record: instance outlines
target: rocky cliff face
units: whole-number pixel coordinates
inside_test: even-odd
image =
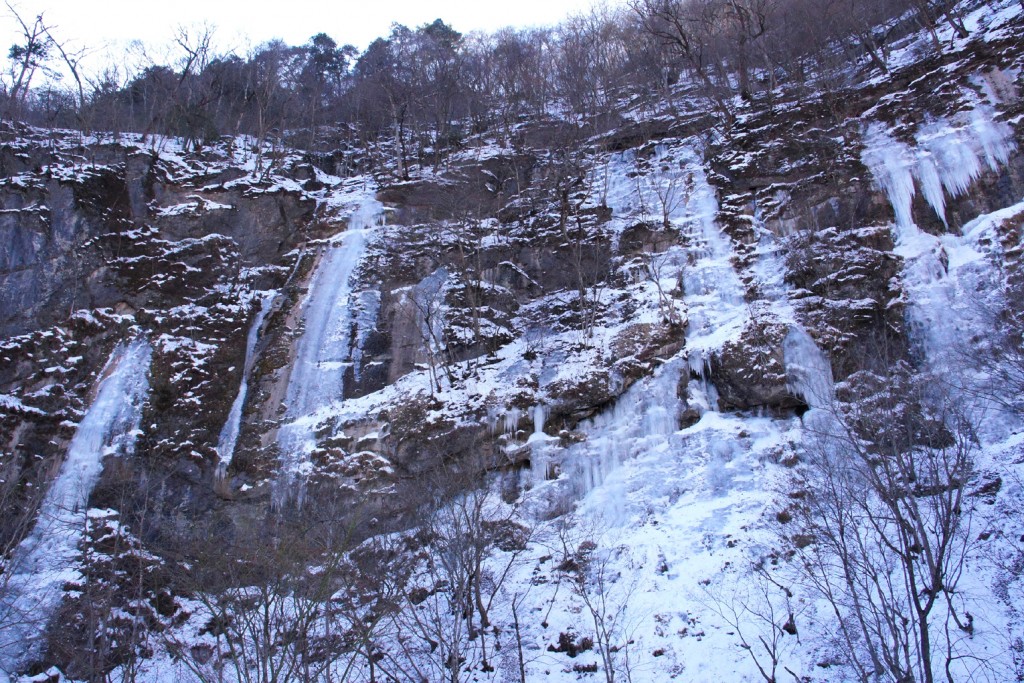
[[[799,460],[802,413],[822,407],[858,373],[928,366],[940,345],[971,354],[998,320],[1020,320],[1021,254],[1024,224],[1024,58],[1019,45],[1020,16],[1011,16],[937,57],[911,59],[889,77],[843,92],[747,103],[727,131],[699,111],[643,117],[610,130],[590,130],[573,154],[554,153],[544,143],[552,122],[526,120],[508,146],[481,134],[441,164],[403,183],[381,176],[333,177],[294,154],[273,154],[238,139],[199,153],[183,151],[174,140],[112,139],[7,126],[0,150],[0,461],[3,548],[15,549],[34,520],[117,345],[144,337],[152,347],[148,392],[131,457],[109,456],[92,496],[86,547],[103,546],[103,530],[116,516],[132,524],[131,549],[156,569],[145,587],[147,629],[176,629],[199,610],[169,565],[198,561],[206,534],[229,546],[252,543],[252,529],[270,519],[298,524],[320,507],[358,538],[403,528],[437,488],[463,488],[480,472],[503,472],[506,499],[537,491],[527,505],[536,519],[556,518],[598,489],[628,453],[649,459],[662,450],[685,453],[712,492],[734,490],[732,466],[782,473]],[[733,538],[720,549],[726,557],[777,501],[743,499],[752,512],[728,511]],[[671,507],[692,489],[644,482],[628,484]],[[14,663],[71,662],[69,647],[52,645]],[[696,646],[686,634],[670,664],[656,670],[668,677]],[[98,568],[94,554],[77,579],[112,571],[122,555]],[[947,334],[943,313],[970,321],[970,329]],[[77,615],[83,592],[71,591],[61,613]],[[665,562],[706,567],[681,551]],[[557,575],[537,561],[538,585]],[[991,310],[962,314],[975,303]]]

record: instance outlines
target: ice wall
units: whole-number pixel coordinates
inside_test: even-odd
[[[962,196],[986,168],[995,171],[1007,161],[1014,148],[1012,128],[1007,124],[996,120],[994,109],[980,102],[972,110],[925,124],[916,131],[913,145],[895,139],[885,125],[873,121],[865,130],[862,161],[870,170],[877,184],[886,194],[894,210],[899,237],[904,240],[911,238],[916,231],[911,209],[913,198],[919,189],[938,217],[946,224],[946,199]]]
[[[74,563],[85,526],[88,499],[102,472],[104,457],[130,455],[133,451],[149,387],[148,378],[152,349],[147,341],[139,339],[116,348],[103,371],[92,403],[77,429],[58,473],[46,493],[34,528],[15,551],[0,589],[0,671],[14,673],[38,652],[49,620],[63,595],[62,584],[79,578]]]
[[[812,408],[829,408],[833,400],[834,384],[830,361],[800,322],[790,299],[790,288],[785,279],[787,268],[780,254],[781,248],[775,235],[765,226],[759,206],[754,205],[753,226],[758,236],[757,256],[753,269],[759,289],[767,300],[763,304],[773,317],[788,326],[783,343],[783,357],[788,387],[793,394],[800,397]]]
[[[682,151],[686,171],[692,180],[693,188],[685,203],[681,204],[673,218],[686,233],[687,266],[684,270],[684,289],[688,320],[686,344],[691,372],[700,377],[704,377],[712,354],[728,341],[738,337],[749,318],[749,310],[745,302],[744,290],[732,263],[733,249],[728,237],[722,233],[716,221],[718,206],[715,189],[709,184],[699,153],[685,147]]]
[[[834,394],[834,382],[830,362],[805,329],[797,325],[791,325],[783,342],[783,352],[788,386],[793,393],[799,396],[812,408],[827,409],[832,406]]]
[[[660,221],[667,217],[671,226],[683,234],[682,254],[672,262],[678,270],[665,276],[682,276],[688,321],[686,350],[662,365],[652,375],[636,382],[617,400],[613,408],[580,425],[585,441],[563,449],[537,429],[530,439],[532,480],[549,509],[569,504],[599,489],[607,513],[614,517],[622,493],[602,485],[621,464],[633,458],[671,452],[683,405],[678,391],[684,373],[704,378],[711,355],[726,343],[740,335],[750,315],[742,285],[732,263],[733,246],[716,222],[718,207],[715,189],[708,183],[700,153],[686,144],[670,149],[658,145],[650,168],[638,169],[631,156],[613,155],[603,172],[608,174],[608,203],[625,221],[656,217]],[[716,407],[715,389],[708,381],[690,381],[690,402],[712,412]],[[561,473],[557,480],[541,484],[554,472]]]

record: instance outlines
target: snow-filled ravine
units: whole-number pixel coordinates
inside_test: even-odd
[[[149,389],[148,375],[153,350],[146,340],[138,339],[115,349],[102,372],[93,400],[77,429],[61,466],[45,495],[34,528],[15,551],[5,574],[0,597],[0,677],[15,671],[33,655],[42,642],[50,617],[62,597],[64,584],[79,576],[74,563],[86,524],[88,499],[102,472],[104,457],[127,456],[133,452],[143,408]]]
[[[305,476],[310,451],[315,447],[314,423],[318,412],[343,397],[346,372],[352,369],[353,359],[359,348],[359,336],[368,333],[366,321],[376,320],[376,310],[360,311],[360,307],[366,308],[366,302],[358,301],[353,289],[353,275],[364,256],[370,235],[383,216],[383,206],[371,197],[363,197],[352,211],[347,229],[328,244],[313,276],[301,313],[303,330],[296,347],[287,388],[285,423],[278,429],[278,443],[281,455],[281,477],[277,487],[277,501],[282,502],[295,478]]]

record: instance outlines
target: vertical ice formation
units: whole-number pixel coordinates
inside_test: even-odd
[[[612,210],[613,216],[625,216],[636,212],[639,208],[636,179],[637,170],[636,161],[636,152],[632,150],[627,150],[611,154],[604,166],[599,169],[596,180],[600,202]]]
[[[788,385],[791,391],[802,398],[811,408],[827,409],[832,405],[834,382],[830,362],[808,333],[799,325],[791,325],[783,342],[783,353]]]
[[[248,387],[248,382],[254,361],[254,352],[261,328],[275,296],[275,291],[262,292],[260,307],[251,324],[246,341],[246,351],[240,386],[225,423],[219,437],[217,448],[219,459],[217,470],[218,476],[224,476],[228,467],[232,461],[239,433],[242,413],[246,398]]]
[[[542,435],[544,432],[544,427],[547,416],[547,409],[543,404],[539,404],[533,408],[534,435]]]
[[[880,189],[884,191],[894,211],[898,229],[902,232],[913,225],[912,214],[912,201],[915,194],[914,174],[916,162],[915,156],[909,146],[892,138],[882,124],[871,123],[864,134],[865,149],[862,153],[862,162],[868,167]]]
[[[652,376],[639,380],[622,395],[611,409],[596,416],[579,427],[587,439],[572,446],[558,456],[563,476],[551,484],[546,504],[558,508],[569,501],[578,500],[604,483],[609,474],[625,461],[647,452],[669,448],[669,439],[678,429],[682,403],[678,396],[678,386],[686,362],[679,356],[658,368]],[[549,449],[553,447],[538,438],[532,446],[534,458],[538,458],[542,464],[532,467],[535,480],[552,459]],[[612,499],[616,492],[606,492]]]
[[[286,395],[286,422],[278,431],[282,471],[289,478],[302,473],[308,465],[308,456],[315,445],[315,413],[343,397],[345,373],[352,366],[353,352],[360,345],[359,336],[368,330],[352,330],[359,320],[356,311],[357,298],[352,288],[352,277],[364,255],[368,236],[383,214],[383,206],[377,200],[369,199],[359,205],[350,219],[348,230],[331,244],[322,258],[313,277],[302,313],[304,329],[297,346]]]
[[[880,123],[872,123],[866,130],[862,158],[880,188],[887,194],[896,215],[896,251],[904,260],[902,278],[909,300],[907,317],[913,339],[919,344],[932,365],[936,367],[952,353],[966,353],[970,347],[970,330],[979,328],[979,316],[984,315],[984,300],[999,289],[1000,277],[995,266],[992,251],[998,248],[998,239],[992,239],[992,222],[977,220],[965,225],[960,234],[947,234],[937,237],[924,233],[913,222],[911,204],[918,185],[929,204],[945,222],[945,199],[962,195],[986,168],[996,170],[1008,160],[1014,146],[1011,127],[994,119],[994,111],[988,105],[978,104],[973,110],[924,125],[916,133],[914,146],[894,140]]]
[[[633,217],[646,221],[660,222],[667,217],[671,222],[685,218],[688,211],[686,191],[693,172],[694,152],[688,148],[682,149],[682,159],[676,160],[664,144],[657,144],[650,165],[638,163],[636,151],[631,149],[611,154],[605,164],[596,171],[594,182],[597,187],[598,203],[608,207],[616,218]]]
[[[101,375],[95,398],[78,427],[59,471],[46,493],[34,528],[14,552],[0,597],[0,671],[13,673],[28,662],[44,636],[48,620],[60,601],[63,584],[79,577],[73,565],[85,525],[88,499],[102,472],[104,457],[110,455],[130,455],[134,449],[143,407],[149,388],[148,375],[152,352],[149,342],[139,339],[116,348]]]
[[[531,410],[533,421],[533,431],[527,442],[531,452],[530,461],[531,469],[530,476],[532,482],[539,483],[549,479],[555,474],[552,467],[553,453],[557,448],[556,443],[557,439],[550,437],[543,431],[547,417],[547,407],[542,404],[538,404]]]
[[[831,404],[834,390],[834,381],[829,360],[799,321],[789,297],[790,291],[785,279],[786,267],[779,255],[780,248],[774,235],[765,225],[759,208],[755,205],[753,224],[758,234],[758,256],[753,269],[762,293],[769,299],[768,304],[777,320],[788,322],[787,334],[783,341],[783,358],[789,390],[801,398],[812,408],[826,408]]]
[[[699,153],[686,145],[670,151],[659,145],[654,153],[658,168],[628,187],[634,198],[627,197],[624,181],[609,182],[611,187],[621,187],[623,195],[615,195],[615,206],[636,208],[655,195],[661,201],[670,196],[669,189],[693,183],[689,196],[681,190],[677,202],[670,200],[658,208],[674,226],[684,232],[686,245],[679,261],[688,263],[682,270],[688,321],[686,351],[661,366],[652,376],[637,382],[617,400],[614,407],[580,426],[587,440],[559,452],[556,446],[536,433],[531,440],[533,482],[538,485],[553,462],[563,474],[546,489],[547,504],[557,506],[580,498],[601,485],[620,464],[641,454],[650,454],[671,448],[672,437],[678,429],[682,402],[678,396],[679,381],[684,372],[703,378],[712,353],[741,333],[749,316],[742,285],[732,265],[732,245],[716,223],[718,207],[715,191],[707,179]],[[717,402],[714,387],[708,381],[691,383],[691,402],[713,411]],[[623,170],[621,160],[608,166],[609,171]],[[601,495],[610,496],[609,505],[614,507],[615,494],[606,491]]]
[[[979,104],[970,111],[924,125],[916,133],[913,146],[894,139],[882,123],[871,123],[865,131],[862,161],[870,170],[877,184],[886,194],[894,210],[899,236],[905,238],[915,231],[911,208],[918,186],[926,200],[941,220],[946,223],[946,197],[955,198],[964,194],[986,168],[994,171],[1007,161],[1014,147],[1012,131],[1009,125],[994,119],[994,111],[987,105]]]
[[[733,252],[729,238],[722,233],[716,221],[718,206],[714,188],[709,183],[699,156],[692,150],[683,150],[685,167],[693,182],[692,192],[680,209],[682,226],[687,232],[687,259],[690,265],[684,270],[684,289],[688,320],[686,344],[691,372],[703,379],[712,353],[726,342],[737,337],[745,326],[749,315],[744,296],[744,291],[731,260]]]
[[[511,407],[504,415],[503,422],[503,433],[507,435],[514,435],[518,428],[518,424],[522,414],[519,408],[515,407]]]

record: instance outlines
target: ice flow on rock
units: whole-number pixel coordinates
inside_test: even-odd
[[[0,671],[14,673],[27,662],[43,640],[49,619],[60,602],[63,584],[79,577],[74,563],[85,526],[88,499],[102,473],[104,456],[128,455],[133,452],[149,386],[148,378],[152,349],[147,341],[139,339],[115,349],[101,375],[95,398],[76,431],[59,472],[47,491],[34,528],[15,551],[8,569],[10,574],[0,598]]]
[[[364,255],[369,233],[378,222],[383,212],[382,203],[368,198],[360,204],[351,217],[348,230],[329,246],[314,274],[302,312],[303,332],[298,342],[286,395],[286,422],[278,431],[282,471],[286,477],[301,476],[315,443],[314,426],[317,412],[343,397],[345,376],[353,353],[353,325],[357,322],[352,277]]]

